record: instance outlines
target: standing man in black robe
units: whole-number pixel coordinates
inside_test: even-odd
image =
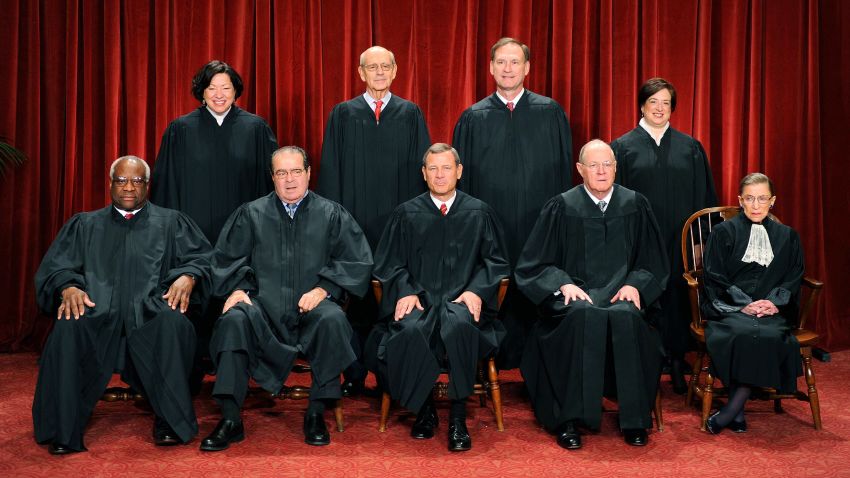
[[[447,366],[450,380],[448,394],[452,401],[448,429],[448,447],[451,452],[471,449],[471,440],[466,424],[466,400],[473,392],[477,362],[495,351],[504,335],[504,330],[496,319],[498,284],[510,271],[501,230],[494,213],[486,204],[456,189],[456,184],[464,172],[457,151],[448,144],[438,143],[429,148],[422,161],[422,174],[430,190],[396,208],[385,230],[376,254],[375,277],[380,280],[385,291],[381,311],[386,320],[376,328],[384,334],[379,349],[377,368],[387,385],[391,396],[408,409],[418,413],[410,435],[419,439],[431,438],[438,421],[432,395],[432,388],[440,373],[442,364]]]
[[[318,184],[318,193],[331,200],[338,202],[349,211],[364,231],[370,247],[374,252],[389,217],[396,206],[422,193],[425,189],[420,174],[420,159],[430,144],[430,138],[423,114],[417,105],[390,92],[390,86],[397,73],[397,64],[392,52],[380,46],[372,46],[360,55],[358,72],[366,87],[366,93],[336,105],[330,114],[325,131]],[[365,336],[376,320],[378,306],[370,290],[363,300],[352,300],[349,304],[348,315],[355,331],[353,343],[359,357]],[[361,390],[368,370],[358,361],[345,371],[344,395],[355,395]]]
[[[312,445],[328,445],[330,438],[324,419],[325,406],[341,398],[339,374],[356,359],[350,344],[352,330],[340,305],[348,294],[362,297],[367,288],[372,268],[372,255],[361,229],[343,207],[308,190],[310,165],[304,149],[286,145],[272,154],[271,171],[275,186],[275,192],[242,206],[233,213],[223,229],[216,246],[213,268],[216,295],[227,298],[221,316],[216,323],[210,347],[217,374],[213,395],[224,415],[212,433],[203,440],[200,449],[204,451],[220,451],[245,437],[240,413],[247,391],[249,376],[270,393],[280,392],[298,353],[304,354],[311,364],[312,380],[309,404],[304,419],[305,442]]]
[[[529,338],[521,369],[527,384],[538,421],[556,434],[558,445],[568,449],[580,449],[582,440],[575,427],[580,423],[593,430],[600,427],[603,386],[616,394],[619,406],[619,421],[626,443],[638,446],[645,445],[660,374],[663,353],[659,333],[645,320],[647,308],[654,307],[665,286],[669,269],[659,229],[645,196],[613,183],[617,166],[612,149],[601,140],[593,140],[582,148],[577,168],[585,183],[551,199],[543,208],[517,264],[516,276],[520,290],[539,306],[540,316]]]
[[[66,223],[47,252],[35,276],[38,305],[47,314],[56,314],[57,320],[42,353],[32,412],[37,443],[49,443],[50,454],[64,454],[86,450],[82,435],[94,408],[115,371],[120,371],[123,380],[145,396],[155,414],[153,437],[156,445],[164,446],[187,442],[197,434],[198,428],[189,390],[188,381],[195,344],[194,328],[185,315],[190,306],[202,305],[202,294],[210,289],[210,246],[198,226],[185,214],[146,202],[150,170],[143,160],[132,155],[116,159],[110,170],[111,205],[96,211],[77,214]]]
[[[454,128],[453,143],[464,160],[465,171],[459,185],[460,189],[490,205],[496,212],[505,228],[509,258],[516,260],[534,223],[534,219],[545,202],[571,185],[572,158],[571,131],[564,111],[555,100],[526,90],[522,84],[530,69],[530,49],[514,38],[502,38],[491,47],[490,71],[496,82],[496,92],[465,110]],[[533,322],[534,308],[512,283],[500,312],[500,316],[509,333],[501,347],[498,361],[501,368],[516,368],[520,362],[524,341]]]

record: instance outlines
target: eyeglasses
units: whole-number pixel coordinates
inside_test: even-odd
[[[301,177],[304,173],[306,169],[300,168],[295,169],[287,170],[282,169],[274,171],[273,176],[278,179],[283,179],[289,176],[293,178],[297,178]]]
[[[361,68],[369,72],[374,73],[380,68],[383,72],[390,72],[395,65],[391,64],[381,63],[383,64],[377,64],[361,65]]]
[[[130,178],[120,176],[112,178],[112,184],[117,186],[122,187],[126,186],[130,181],[134,187],[139,187],[143,185],[148,182],[146,178],[140,177],[136,177]]]
[[[611,161],[605,161],[601,163],[588,163],[590,164],[580,163],[584,167],[590,169],[591,171],[595,171],[601,167],[605,170],[611,169],[614,166],[615,162]]]
[[[739,197],[742,201],[748,204],[753,205],[757,200],[759,204],[767,204],[774,196],[758,196],[746,195],[748,196]]]

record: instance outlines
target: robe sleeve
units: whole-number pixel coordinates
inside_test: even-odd
[[[35,275],[35,286],[37,303],[42,312],[49,314],[55,313],[59,306],[61,291],[66,288],[72,286],[85,290],[87,286],[84,274],[84,246],[87,241],[83,214],[77,214],[68,221],[60,231],[44,257]]]
[[[694,151],[694,167],[698,169],[694,176],[695,185],[694,183],[692,190],[701,194],[701,198],[697,199],[696,204],[701,205],[700,208],[713,207],[717,205],[717,197],[713,177],[705,150],[700,142],[694,139],[695,146]]]
[[[662,294],[666,286],[670,268],[667,255],[661,235],[659,227],[648,201],[643,195],[635,194],[638,208],[638,229],[639,237],[632,246],[635,251],[636,255],[624,283],[634,287],[640,292],[643,304],[648,306],[654,303]]]
[[[257,183],[255,193],[252,195],[251,200],[255,199],[267,194],[273,190],[274,186],[272,181],[270,172],[271,168],[271,156],[278,148],[278,143],[274,133],[266,121],[261,121],[261,125],[256,130],[257,154],[255,167],[257,172],[255,176]]]
[[[396,302],[404,296],[424,294],[425,289],[411,277],[408,267],[406,247],[410,242],[403,212],[398,208],[394,213],[386,225],[376,251],[374,277],[381,282],[383,289],[383,299],[380,305],[380,316],[385,317],[391,315],[395,309]]]
[[[421,170],[421,160],[427,150],[431,145],[430,135],[422,112],[419,107],[414,105],[414,120],[415,124],[411,127],[414,136],[410,142],[410,148],[414,148],[409,153],[408,157],[411,162],[407,176],[408,183],[407,188],[409,192],[407,199],[414,197],[427,189],[425,181],[423,181]]]
[[[575,283],[570,275],[558,265],[563,263],[561,251],[564,239],[569,237],[570,232],[567,227],[562,196],[558,195],[547,202],[542,209],[534,226],[530,233],[517,263],[515,273],[518,288],[535,304],[540,304],[548,297],[557,292],[562,285]]]
[[[211,269],[212,248],[201,230],[186,214],[178,213],[176,221],[174,244],[175,253],[172,266],[165,276],[163,285],[166,290],[176,279],[185,274],[189,274],[196,278],[192,296],[200,303],[204,305],[212,290]]]
[[[244,290],[250,293],[257,293],[258,287],[254,269],[251,265],[252,253],[254,246],[254,229],[251,221],[249,209],[244,205],[239,208],[229,217],[220,234],[213,254],[212,267],[213,296],[224,298],[237,289]]]
[[[702,291],[705,295],[703,310],[706,314],[706,318],[718,318],[720,314],[739,311],[754,300],[737,287],[727,275],[726,260],[732,256],[734,241],[730,233],[732,227],[717,227],[708,237],[703,254],[703,284]]]
[[[497,218],[492,213],[488,213],[484,222],[481,244],[478,253],[478,263],[468,284],[465,288],[479,296],[491,309],[498,310],[496,293],[501,279],[508,277],[510,273],[510,268],[504,236]]]
[[[341,297],[341,291],[333,290],[334,286],[344,290],[358,297],[363,297],[368,289],[373,265],[373,260],[370,248],[362,230],[350,214],[343,207],[337,206],[337,219],[332,224],[332,229],[328,231],[329,237],[334,238],[331,243],[330,259],[326,265],[318,271],[319,280],[318,285],[323,287],[336,298]]]
[[[457,151],[464,167],[465,171],[461,178],[458,182],[457,187],[465,192],[470,192],[472,186],[469,182],[477,165],[475,163],[472,153],[474,150],[472,127],[470,123],[473,115],[469,110],[465,110],[460,116],[454,128],[453,133],[452,145]]]
[[[340,156],[342,155],[341,132],[342,134],[340,120],[342,104],[334,107],[329,115],[324,134],[322,149],[322,154],[319,171],[318,186],[317,191],[324,197],[336,202],[341,202],[342,198],[342,177]]]
[[[178,188],[179,184],[173,179],[184,176],[179,169],[180,160],[176,157],[182,149],[182,136],[180,132],[180,126],[175,122],[171,122],[163,134],[158,154],[152,170],[150,201],[159,206],[174,209],[180,209]]]

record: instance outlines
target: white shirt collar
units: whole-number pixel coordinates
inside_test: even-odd
[[[604,213],[610,203],[613,193],[614,188],[613,185],[607,194],[604,198],[600,199],[593,195],[589,190],[586,185],[583,185],[583,188],[587,194],[593,202],[593,203],[598,205],[599,201],[605,201],[605,205],[602,211]]]
[[[656,145],[660,147],[661,139],[666,132],[670,126],[670,122],[668,121],[663,128],[660,135],[656,138],[654,135],[654,132],[649,125],[645,120],[645,118],[641,118],[639,122],[639,126],[643,128],[653,139],[656,143]]]
[[[454,193],[450,199],[444,202],[444,201],[439,200],[429,193],[430,196],[435,205],[439,209],[442,204],[446,204],[447,209],[447,213],[451,208],[455,199],[456,199],[457,193],[455,189]]]
[[[142,209],[143,209],[147,202],[140,207],[140,208],[130,211],[124,210],[117,207],[113,205],[113,206],[117,212],[118,211],[122,216],[126,216],[127,212],[128,213],[135,215]]]
[[[214,111],[208,106],[206,106],[206,108],[217,122],[220,127],[222,125],[225,118],[232,109],[232,106],[222,114],[219,114]]]
[[[509,101],[513,102],[514,106],[516,106],[520,100],[524,93],[524,88],[521,89],[521,90],[513,100],[508,100],[504,97],[497,91],[496,94],[499,99],[500,99],[506,106]]]
[[[370,95],[367,90],[363,95],[363,97],[372,110],[375,111],[375,103],[377,100]],[[390,100],[393,95],[388,91],[380,101],[382,101],[382,110],[386,107]]]

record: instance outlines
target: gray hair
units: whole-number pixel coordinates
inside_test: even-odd
[[[742,179],[739,185],[739,195],[743,194],[743,189],[747,186],[757,184],[767,184],[770,192],[771,196],[775,195],[774,191],[774,187],[773,183],[769,177],[764,174],[759,172],[755,172],[747,175]]]
[[[270,158],[269,167],[270,171],[274,174],[273,167],[273,161],[275,157],[279,154],[286,153],[298,154],[302,156],[303,162],[303,168],[306,170],[310,168],[310,164],[308,155],[304,149],[298,146],[292,145],[288,145],[279,148],[273,152]]]
[[[446,143],[436,143],[431,145],[425,153],[422,159],[422,167],[424,168],[426,164],[427,157],[432,154],[439,154],[444,153],[450,151],[454,157],[456,166],[461,164],[459,155],[456,149],[450,145]]]
[[[390,57],[391,64],[396,65],[396,61],[393,52],[381,46],[375,45],[362,52],[359,59],[359,63],[360,67],[365,66],[365,57],[368,52],[373,51],[383,51],[388,53]]]
[[[609,144],[605,142],[600,139],[592,139],[581,148],[579,155],[579,162],[584,164],[584,159],[587,151],[597,149],[602,149],[607,150],[610,154],[612,161],[616,162],[616,158],[612,148],[611,148]]]
[[[145,179],[146,181],[150,180],[150,168],[148,164],[141,158],[133,155],[128,155],[117,158],[111,165],[109,172],[109,178],[114,179],[115,170],[119,164],[124,161],[133,162],[138,162],[142,164],[144,168],[145,172]]]

